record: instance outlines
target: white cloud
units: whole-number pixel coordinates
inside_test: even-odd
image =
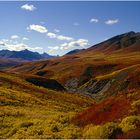
[[[0,41],[0,45],[2,46],[6,46],[5,45],[4,41]]]
[[[51,53],[57,51],[55,50],[59,50],[59,46],[48,46],[49,50],[50,48],[49,52]]]
[[[34,5],[24,4],[26,5],[22,5],[21,8],[21,9],[25,10],[32,11],[36,10],[36,7]]]
[[[55,33],[49,32],[48,31],[47,36],[51,38],[56,38],[57,36]]]
[[[49,49],[58,50],[59,48],[59,46],[48,46]]]
[[[9,42],[9,40],[7,39],[3,39],[0,41],[5,42]]]
[[[42,50],[44,48],[38,47],[29,47],[28,45],[24,44],[20,43],[22,44],[17,44],[13,46],[12,44],[12,48],[10,47],[8,47],[14,50],[20,50],[18,51],[22,50],[25,50],[26,49],[34,51],[37,50]]]
[[[17,35],[13,35],[12,34],[11,39],[18,39],[20,37]]]
[[[68,48],[69,44],[68,43],[64,43],[60,45],[60,50],[63,50]]]
[[[73,39],[74,38],[62,35],[58,35],[54,33],[50,32],[48,32],[47,35],[49,38],[55,38],[62,41],[72,41]]]
[[[118,23],[120,21],[117,19],[112,19],[105,21],[105,24],[110,25],[112,25]]]
[[[30,39],[27,39],[29,38],[24,37],[21,39],[25,41]]]
[[[86,46],[89,45],[88,40],[86,39],[79,39],[75,42],[79,45],[77,46],[84,47]]]
[[[60,40],[72,41],[74,39],[72,37],[62,36],[64,35],[59,35],[58,34],[57,39]]]
[[[50,49],[49,52],[53,52],[60,49],[61,50],[65,50],[75,47],[84,47],[88,45],[89,45],[89,44],[88,40],[84,39],[77,39],[79,40],[72,41],[68,43],[64,43],[57,46],[49,46],[48,48]]]
[[[54,33],[55,32],[57,33],[61,31],[58,29],[54,29]]]
[[[100,21],[98,19],[92,18],[91,20],[90,18],[90,23],[94,23],[92,22],[97,23]]]
[[[27,30],[33,30],[37,32],[44,33],[45,33],[49,30],[45,27],[40,25],[31,24],[33,25],[29,25],[31,26],[27,27]]]
[[[27,49],[30,50],[34,51],[38,50],[42,50],[44,48],[38,47],[29,47],[27,44],[15,42],[10,43],[12,41],[9,41],[9,43],[2,41],[1,39],[0,44],[0,45],[4,47],[6,49],[13,51],[19,51]]]
[[[77,39],[79,40],[72,41],[68,43],[65,43],[61,44],[60,49],[62,50],[71,48],[76,47],[84,47],[88,45],[89,45],[88,40],[84,39]]]
[[[21,44],[6,44],[4,45],[8,48],[7,49],[12,51],[13,50],[18,51],[23,50],[28,48],[28,46],[24,44],[20,43]]]

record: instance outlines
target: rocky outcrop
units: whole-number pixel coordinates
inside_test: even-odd
[[[96,80],[91,79],[91,80],[79,88],[79,92],[89,94],[97,94],[98,92],[98,95],[101,91],[102,93],[104,89],[104,93],[110,86],[110,79]]]
[[[74,78],[72,78],[68,80],[66,86],[67,84],[67,90],[79,93],[90,96],[97,100],[104,99],[104,98],[112,96],[118,94],[118,93],[123,91],[126,92],[133,88],[138,88],[139,84],[139,78],[138,65],[134,65],[124,69],[116,71],[110,74],[96,78],[91,78],[86,82],[82,84],[81,85],[81,81],[82,77]]]
[[[79,79],[77,78],[72,78],[68,80],[67,81],[65,85],[65,87],[69,90],[67,91],[73,92],[77,91],[78,87]]]

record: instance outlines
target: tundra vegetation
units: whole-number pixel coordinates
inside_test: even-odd
[[[28,138],[35,139],[58,139],[62,138],[66,139],[99,138],[103,139],[116,138],[140,138],[140,62],[139,41],[140,37],[139,33],[130,32],[113,38],[88,49],[80,51],[75,54],[71,54],[56,58],[31,62],[4,69],[0,73],[0,139],[16,139],[23,139]]]

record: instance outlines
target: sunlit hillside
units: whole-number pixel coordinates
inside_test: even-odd
[[[2,69],[0,73],[0,122],[1,120],[0,127],[1,129],[0,134],[0,138],[20,138],[18,139],[27,138],[50,138],[54,139],[61,138],[71,139],[84,138],[88,139],[91,138],[99,138],[103,139],[114,138],[140,138],[140,58],[139,33],[130,32],[110,39],[85,50],[82,50],[72,54],[68,54],[61,57],[44,60],[30,62]]]
[[[0,72],[0,138],[16,138],[20,139],[27,138],[78,138],[82,137],[81,128],[71,123],[71,119],[76,113],[86,109],[88,107],[95,101],[90,98],[82,96],[78,94],[72,94],[64,92],[58,92],[33,85],[27,82],[17,75],[3,72]]]

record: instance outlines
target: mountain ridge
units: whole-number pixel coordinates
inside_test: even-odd
[[[93,49],[97,51],[110,52],[112,52],[117,51],[122,49],[124,52],[124,50],[127,51],[125,50],[129,51],[129,49],[127,48],[129,48],[133,45],[138,44],[136,45],[140,45],[140,32],[137,32],[132,31],[125,33],[112,37],[111,38],[104,41],[98,44],[94,45],[87,49],[87,50],[91,50]],[[130,51],[134,51],[140,49],[140,47],[138,48],[134,46],[132,47],[134,48]]]
[[[13,58],[20,59],[28,61],[38,60],[42,59],[46,59],[51,58],[56,56],[52,56],[44,52],[43,54],[37,53],[39,52],[33,52],[26,49],[25,50],[17,51],[3,50],[0,51],[0,57],[9,58]]]

